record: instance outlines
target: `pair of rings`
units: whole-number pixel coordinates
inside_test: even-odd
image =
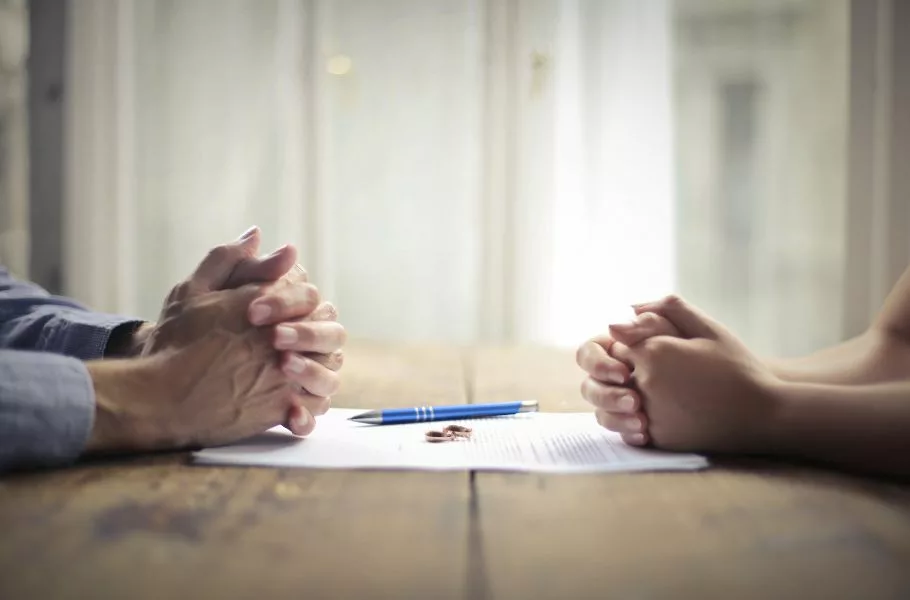
[[[426,441],[434,443],[451,441],[455,441],[461,439],[467,439],[471,437],[472,429],[461,425],[449,425],[441,431],[430,430],[426,432],[425,437]]]

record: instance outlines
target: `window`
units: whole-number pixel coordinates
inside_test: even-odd
[[[511,341],[573,345],[629,312],[628,304],[678,290],[731,326],[760,352],[795,354],[841,337],[847,165],[848,5],[847,0],[568,0],[557,2],[456,0],[158,1],[118,3],[118,15],[81,36],[116,35],[116,63],[108,69],[116,91],[114,161],[129,178],[113,203],[132,224],[118,242],[128,250],[111,257],[127,275],[100,304],[152,317],[169,285],[188,271],[207,248],[258,222],[270,243],[294,240],[317,283],[338,305],[352,336],[392,340]]]

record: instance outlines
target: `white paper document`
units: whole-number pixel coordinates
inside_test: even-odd
[[[206,449],[193,454],[197,463],[287,467],[345,469],[483,470],[563,473],[606,472],[656,470],[693,470],[706,467],[708,463],[704,457],[692,454],[671,453],[627,446],[619,436],[600,427],[591,413],[527,413],[503,417],[397,425],[369,425],[350,422],[348,418],[365,410],[334,408],[318,419],[315,431],[308,438],[297,438],[281,426],[234,445]],[[429,430],[439,430],[454,422],[474,429],[470,439],[436,443],[426,442],[425,433]]]

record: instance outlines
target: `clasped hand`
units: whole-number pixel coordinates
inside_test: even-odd
[[[774,396],[775,377],[731,332],[679,298],[672,296],[656,302],[635,306],[636,316],[630,323],[612,325],[608,334],[593,338],[578,349],[576,362],[588,375],[582,383],[582,396],[595,407],[598,422],[607,429],[620,433],[626,442],[633,445],[652,444],[659,448],[690,451],[743,452],[763,445],[775,407]]]
[[[307,281],[306,273],[296,266],[296,250],[286,245],[263,259],[257,258],[260,232],[255,227],[233,243],[213,248],[188,279],[175,286],[166,298],[158,322],[144,326],[135,334],[135,358],[127,361],[99,361],[93,365],[97,401],[95,426],[89,450],[164,449],[230,443],[281,423],[297,435],[309,434],[315,425],[315,417],[326,412],[339,385],[338,370],[342,367],[345,330],[337,321],[337,311],[330,303],[321,301],[318,289]],[[132,383],[126,391],[123,382]]]

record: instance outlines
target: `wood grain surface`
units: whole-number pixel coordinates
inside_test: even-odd
[[[80,466],[55,472],[11,476],[0,481],[0,595],[3,600],[42,598],[266,598],[418,598],[431,591],[434,598],[465,597],[469,489],[467,473],[373,472],[194,466],[183,453]],[[445,348],[387,348],[362,344],[347,351],[344,388],[334,402],[340,406],[406,406],[418,399],[432,403],[465,403],[461,352]]]
[[[751,460],[720,461],[704,472],[597,475],[533,475],[477,473],[475,484],[476,519],[484,557],[483,596],[494,598],[910,598],[910,488],[816,469]],[[570,353],[534,348],[481,349],[472,356],[472,400],[479,403],[514,397],[538,397],[544,411],[586,410],[579,396],[581,373]]]
[[[0,482],[0,598],[621,598],[910,598],[910,487],[813,468],[747,460],[719,462],[705,472],[592,475],[549,475],[342,471],[193,466],[182,452],[89,463],[57,471],[7,475]],[[338,406],[363,407],[471,402],[537,398],[545,410],[587,410],[577,392],[582,377],[570,352],[531,347],[466,350],[444,347],[391,347],[359,343],[350,347]]]

